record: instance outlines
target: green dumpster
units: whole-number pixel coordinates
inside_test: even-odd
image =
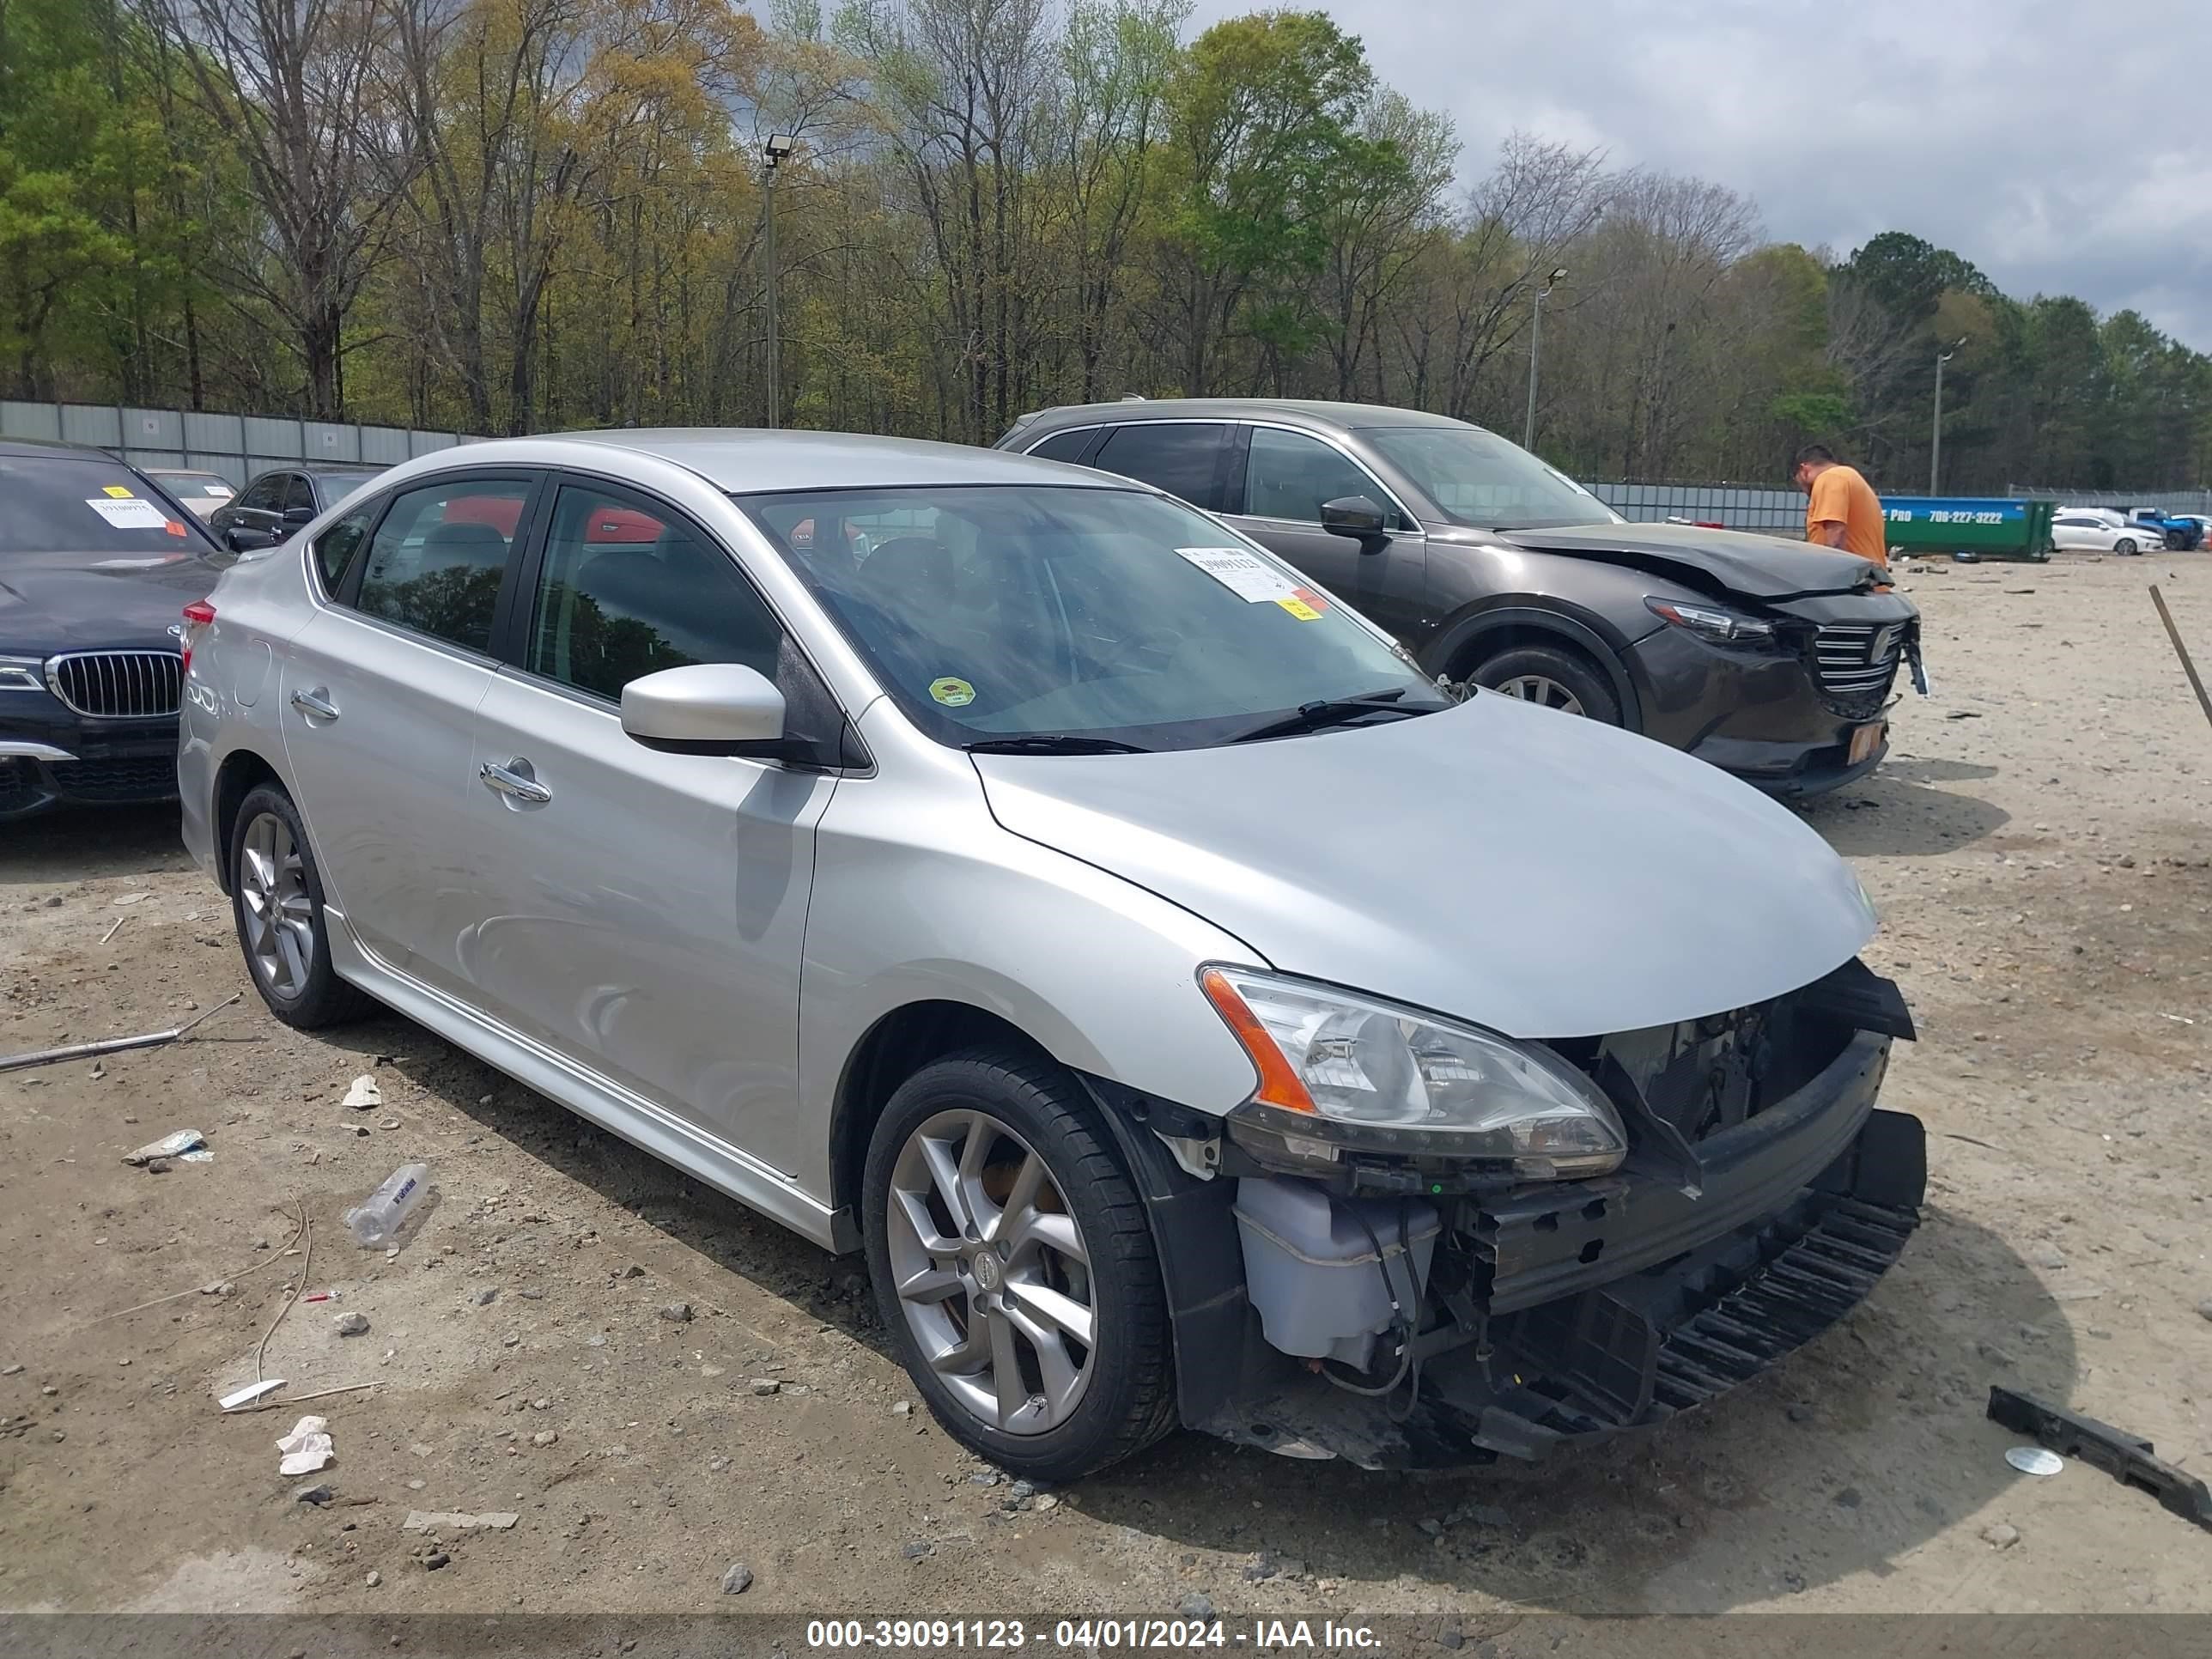
[[[1948,555],[1960,562],[1994,560],[2044,562],[2052,549],[2051,526],[2057,506],[2054,501],[2006,499],[1888,496],[1882,497],[1890,551],[1923,556]]]

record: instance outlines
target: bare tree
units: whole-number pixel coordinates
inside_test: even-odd
[[[342,419],[344,409],[343,371],[349,313],[384,249],[396,198],[375,159],[390,140],[389,113],[376,97],[374,72],[386,31],[375,0],[136,0],[149,27],[186,65],[179,88],[235,149],[263,217],[260,237],[215,248],[216,275],[231,293],[258,301],[276,318],[303,374],[303,409],[313,419]]]

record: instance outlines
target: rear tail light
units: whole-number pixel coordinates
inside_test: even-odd
[[[200,630],[212,624],[216,618],[216,611],[211,603],[204,599],[192,602],[183,607],[184,625],[181,635],[181,669],[189,672],[194,647]]]

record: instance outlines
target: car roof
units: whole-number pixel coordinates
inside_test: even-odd
[[[1472,423],[1429,412],[1382,404],[1302,399],[1212,398],[1201,398],[1133,399],[1108,403],[1052,407],[1024,418],[1020,426],[1024,431],[1044,421],[1055,427],[1102,421],[1126,422],[1160,419],[1249,420],[1279,418],[1349,431],[1382,428],[1429,427],[1468,429]]]
[[[829,432],[727,428],[670,428],[576,432],[483,442],[437,452],[440,462],[453,464],[558,465],[568,458],[586,465],[593,454],[611,449],[656,458],[685,468],[726,493],[744,494],[836,489],[1027,483],[1127,489],[1127,482],[1083,469],[971,446]]]
[[[76,459],[115,463],[118,458],[110,453],[94,446],[63,441],[10,437],[0,439],[0,456],[23,458]]]

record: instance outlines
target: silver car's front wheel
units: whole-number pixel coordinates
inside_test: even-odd
[[[963,1444],[1011,1473],[1037,1480],[1073,1480],[1144,1447],[1174,1425],[1176,1401],[1173,1350],[1159,1256],[1148,1212],[1097,1106],[1076,1078],[1042,1056],[1010,1047],[975,1048],[925,1063],[896,1088],[872,1127],[860,1195],[876,1306],[897,1354],[942,1426]]]
[[[1009,1434],[1036,1435],[1065,1424],[1078,1407],[1089,1383],[1097,1343],[1089,1255],[1082,1233],[1042,1158],[1012,1129],[981,1110],[952,1110],[934,1115],[908,1135],[892,1176],[887,1241],[900,1309],[921,1353],[956,1399],[983,1424]]]

